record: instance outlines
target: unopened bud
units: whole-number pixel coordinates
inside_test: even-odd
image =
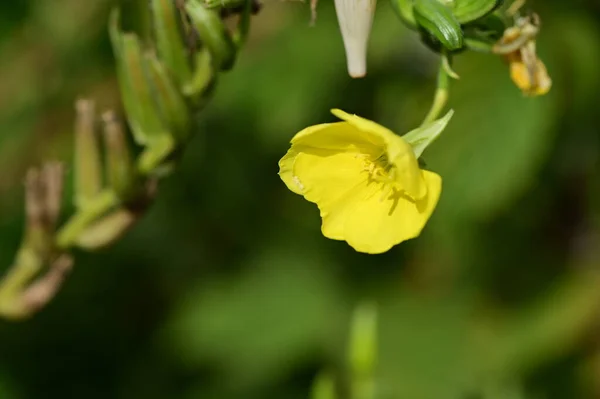
[[[365,77],[367,69],[366,63],[368,43],[372,25],[373,18],[376,7],[376,0],[335,0],[335,6],[339,24],[345,48],[348,72],[351,77],[356,78]]]

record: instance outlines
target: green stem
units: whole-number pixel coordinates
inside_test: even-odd
[[[447,71],[446,62],[447,64],[447,59],[445,55],[443,55],[439,67],[437,81],[437,86],[432,105],[422,124],[423,125],[430,123],[439,118],[448,101],[449,95],[449,85],[450,77]]]
[[[233,39],[238,49],[238,50],[244,45],[249,33],[251,15],[252,5],[252,0],[245,0],[244,7],[240,19],[240,21],[234,33]]]

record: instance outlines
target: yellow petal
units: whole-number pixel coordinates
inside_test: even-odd
[[[420,169],[412,148],[401,136],[397,135],[388,129],[372,121],[363,118],[356,115],[352,115],[338,109],[333,109],[331,112],[336,116],[346,121],[353,126],[362,131],[370,133],[371,136],[377,136],[383,141],[384,149],[389,161],[396,166],[396,179],[409,196],[416,199],[422,198],[426,195],[427,189],[422,177]]]
[[[380,145],[385,146],[389,141],[393,141],[398,136],[389,129],[372,121],[359,116],[347,113],[339,109],[332,109],[331,111],[333,115],[345,121],[356,129],[372,137],[372,140]]]
[[[293,168],[295,161],[296,157],[298,154],[294,149],[290,149],[286,154],[279,162],[279,176],[290,190],[295,193],[301,195],[303,194],[303,188],[301,183],[298,178],[293,175]]]
[[[344,238],[356,251],[374,254],[382,253],[401,242],[418,236],[434,210],[441,192],[441,177],[433,172],[422,171],[427,190],[427,195],[416,202],[406,196],[396,195],[389,195],[382,200],[382,192],[377,186],[372,185],[364,193],[363,199],[356,202],[354,206],[346,211],[344,231]]]
[[[338,122],[334,123],[322,124],[309,127],[296,134],[291,141],[293,147],[308,147],[349,152],[356,152],[371,153],[380,152],[383,144],[377,137],[361,130],[346,122]]]
[[[302,184],[304,196],[307,200],[316,203],[320,210],[321,217],[323,218],[322,231],[325,236],[332,239],[343,240],[343,234],[345,219],[347,212],[361,197],[355,194],[362,192],[366,187],[368,176],[364,169],[364,164],[359,155],[350,153],[338,153],[322,151],[308,151],[298,154],[294,166],[294,174]]]

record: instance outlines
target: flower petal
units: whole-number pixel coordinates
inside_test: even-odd
[[[357,194],[366,189],[367,177],[364,168],[364,164],[359,155],[350,153],[336,153],[321,151],[303,152],[298,155],[294,164],[294,174],[302,184],[305,199],[318,205],[323,222],[322,227],[323,234],[328,238],[342,240],[345,220],[347,210],[352,208],[361,197]]]
[[[351,208],[346,210],[344,233],[344,238],[356,251],[374,254],[382,253],[401,242],[418,236],[435,208],[441,192],[441,177],[433,172],[422,171],[424,180],[427,187],[427,195],[416,202],[408,197],[399,195],[389,196],[382,200],[382,190],[375,185],[371,185],[368,190],[363,193],[364,197]]]
[[[372,153],[379,150],[383,143],[379,138],[357,128],[349,123],[343,122],[331,123],[315,125],[302,130],[294,136],[291,142],[294,147],[300,146],[343,151],[348,151]]]
[[[393,140],[398,136],[390,130],[385,127],[374,122],[356,115],[347,113],[339,109],[332,109],[331,113],[337,117],[347,122],[355,128],[367,134],[382,145],[386,145],[388,141]]]
[[[279,162],[279,176],[290,190],[295,193],[301,195],[303,194],[303,187],[301,183],[298,178],[293,175],[293,167],[295,162],[296,156],[299,154],[292,147],[286,154]]]

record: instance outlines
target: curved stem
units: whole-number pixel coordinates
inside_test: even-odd
[[[437,86],[432,105],[422,124],[424,125],[438,119],[446,105],[449,97],[449,83],[450,77],[447,71],[447,67],[446,66],[448,61],[447,57],[443,54],[439,67],[437,81]]]

